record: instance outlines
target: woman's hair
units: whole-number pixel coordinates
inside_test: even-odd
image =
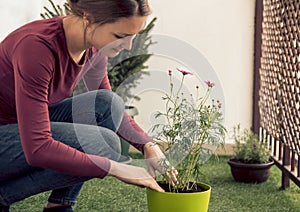
[[[151,11],[147,0],[69,0],[69,3],[72,14],[81,17],[86,16],[92,22],[100,25],[108,23],[112,23],[117,21],[121,18],[128,18],[134,16],[145,16],[149,15]]]

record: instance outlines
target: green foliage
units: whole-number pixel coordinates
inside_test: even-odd
[[[233,137],[235,142],[234,153],[235,153],[234,158],[240,161],[247,163],[258,163],[260,164],[268,162],[270,158],[269,154],[269,150],[267,148],[267,144],[264,138],[263,142],[259,142],[259,136],[254,133],[251,130],[245,129],[241,132],[240,125],[238,125],[234,127],[234,130]]]
[[[117,56],[113,58],[108,58],[108,75],[112,89],[112,90],[117,92],[121,96],[125,102],[131,98],[140,99],[129,92],[130,90],[138,85],[139,81],[143,75],[148,75],[149,73],[142,70],[148,68],[145,64],[151,56],[148,51],[148,47],[155,43],[151,41],[151,37],[149,34],[153,27],[156,20],[154,17],[145,28],[145,29],[138,33],[136,37],[133,42],[132,48],[130,51],[124,50]],[[60,5],[56,5],[52,0],[47,0],[51,3],[52,10],[51,10],[44,6],[45,12],[40,14],[42,18],[49,18],[57,16],[62,16],[70,14],[70,8],[67,2],[63,4],[63,10]],[[82,81],[81,81],[76,88],[74,92],[75,95],[86,91],[86,89]]]
[[[57,16],[62,16],[70,14],[70,10],[71,11],[68,3],[66,1],[63,5],[63,10],[62,7],[59,5],[55,5],[55,4],[52,0],[48,0],[49,3],[51,4],[52,10],[49,9],[45,6],[43,7],[45,11],[45,12],[40,14],[42,18],[47,19],[47,18],[51,18]]]
[[[182,88],[185,76],[190,73],[180,70],[182,73],[182,79],[179,88],[176,92],[173,90],[172,75],[169,71],[170,79],[170,93],[166,95],[163,99],[166,103],[166,111],[157,113],[156,118],[163,117],[167,122],[163,124],[155,124],[152,128],[152,132],[155,132],[156,140],[165,141],[167,146],[165,154],[166,156],[165,160],[161,161],[161,165],[167,176],[171,174],[173,167],[178,171],[177,179],[179,183],[173,186],[169,185],[171,191],[176,192],[180,190],[191,190],[196,183],[207,179],[202,171],[202,166],[214,152],[219,145],[224,146],[226,129],[222,124],[222,119],[221,106],[220,102],[207,103],[214,83],[206,82],[208,86],[205,95],[202,97],[194,99],[191,97],[189,100],[182,95]],[[167,177],[164,181],[168,182]]]

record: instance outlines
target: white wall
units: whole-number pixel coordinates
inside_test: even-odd
[[[0,41],[1,41],[12,31],[22,25],[31,21],[38,20],[36,19],[41,19],[40,13],[44,13],[45,11],[42,6],[47,6],[50,10],[51,8],[50,4],[48,0],[23,0],[19,1],[11,0],[0,0],[0,26],[1,24],[0,31]],[[67,0],[52,0],[56,3],[54,4],[58,4],[62,5]]]
[[[195,81],[191,78],[186,82],[192,87],[196,84],[205,80],[202,72],[209,71],[205,76],[217,77],[219,82],[218,89],[224,92],[225,124],[229,130],[236,124],[240,122],[243,127],[251,127],[252,105],[253,61],[254,41],[254,18],[255,0],[174,0],[170,1],[162,0],[149,0],[153,10],[151,17],[156,17],[158,18],[152,34],[161,35],[180,41],[175,46],[169,46],[169,51],[175,51],[181,53],[180,44],[184,43],[186,48],[187,47],[203,55],[205,60],[211,66],[212,70],[206,67],[192,71],[201,73]],[[189,62],[184,62],[175,57],[167,57],[156,55],[149,61],[149,67],[150,77],[146,77],[139,87],[132,91],[141,97],[141,101],[132,101],[138,108],[140,114],[134,118],[146,131],[153,122],[153,113],[157,110],[163,108],[161,98],[162,94],[161,90],[167,79],[162,76],[168,69],[178,67],[188,68],[193,68]],[[0,20],[1,25],[0,30],[0,40],[2,40],[9,32],[22,24],[32,20],[40,18],[40,13],[42,10],[42,5],[48,4],[46,0],[30,0],[22,1],[0,0]],[[190,52],[181,52],[191,59],[192,63],[197,63],[197,57],[193,58],[194,54]],[[64,2],[64,0],[56,0],[55,2],[59,3]]]
[[[0,0],[0,26],[1,24],[0,31],[0,41],[4,39],[6,35],[13,30],[27,22],[40,18],[41,6],[41,0],[32,0],[20,1],[4,0]]]
[[[215,85],[224,92],[225,118],[225,124],[229,131],[231,130],[234,125],[240,123],[242,127],[250,127],[252,119],[252,96],[254,48],[254,30],[255,0],[180,0],[162,1],[150,0],[153,10],[152,18],[157,16],[158,20],[152,33],[174,37],[189,44],[198,50],[206,59],[212,67],[214,74],[207,74],[207,76],[217,75],[220,84]],[[158,91],[145,90],[137,88],[141,101],[133,101],[139,110],[140,114],[135,120],[147,129],[153,122],[153,114],[157,108],[163,109],[163,106],[158,104],[161,100],[162,93]],[[166,72],[170,68],[174,69],[175,66],[186,67],[191,64],[182,64],[175,58],[165,58],[154,56],[149,63],[151,73],[156,73],[157,70]],[[158,81],[150,77],[145,77],[144,81],[156,83],[156,89],[158,83],[166,83],[166,81]],[[195,72],[201,72],[206,71],[205,67],[201,70],[192,70]],[[180,52],[180,48],[175,48],[171,45],[170,48]],[[205,80],[200,73],[200,81]],[[150,94],[154,100],[147,99]],[[197,63],[196,57],[191,63]],[[187,84],[194,86],[194,84],[187,81]],[[190,52],[189,57],[194,57]],[[232,143],[228,138],[227,142]]]

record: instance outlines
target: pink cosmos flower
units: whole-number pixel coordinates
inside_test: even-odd
[[[208,80],[204,82],[209,86],[207,87],[214,87],[215,85],[216,84],[212,82]]]
[[[182,69],[177,68],[177,70],[183,74],[184,75],[188,75],[188,74],[192,75],[192,72],[186,71]]]

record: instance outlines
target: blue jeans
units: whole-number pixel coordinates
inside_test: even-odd
[[[49,106],[49,115],[51,122],[51,130],[53,138],[81,151],[91,154],[96,154],[117,161],[120,156],[120,142],[119,137],[115,133],[119,126],[122,120],[124,112],[124,105],[122,99],[111,91],[105,90],[98,90],[89,92],[68,98],[56,104]],[[22,148],[17,124],[0,125],[0,204],[5,205],[9,205],[33,195],[46,191],[52,190],[51,194],[48,201],[54,203],[70,205],[74,205],[83,183],[92,178],[88,177],[72,176],[45,169],[29,166],[26,161]]]

